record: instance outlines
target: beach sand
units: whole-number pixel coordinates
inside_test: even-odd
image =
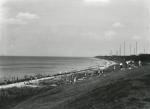
[[[100,77],[95,76],[95,77],[90,78],[78,83],[71,85],[66,85],[55,88],[57,89],[50,90],[46,92],[33,97],[26,101],[19,104],[14,108],[12,109],[66,109],[149,109],[150,107],[150,92],[149,94],[150,88],[150,75],[149,70],[150,71],[150,65],[139,68],[128,70],[119,71],[121,70],[106,73]]]
[[[140,68],[135,68],[130,70],[128,69],[121,70],[117,69],[114,71],[112,66],[108,68],[105,71],[101,76],[95,75],[91,75],[87,78],[72,84],[63,84],[53,88],[49,87],[48,82],[49,84],[49,80],[44,80],[46,81],[47,89],[38,94],[31,97],[21,102],[16,103],[14,107],[10,108],[13,109],[149,109],[150,107],[150,72],[149,74],[150,69],[150,65],[147,65]],[[120,67],[116,65],[116,69]]]
[[[60,74],[60,75],[48,77],[44,77],[39,79],[31,80],[22,82],[12,83],[13,84],[0,85],[0,89],[5,89],[15,87],[19,87],[17,88],[22,87],[39,87],[39,82],[47,80],[53,80],[51,79],[56,80],[61,79],[60,76],[66,75],[64,74]],[[116,64],[116,63],[112,61],[107,61],[106,59],[106,65],[104,66],[99,66],[101,67],[99,68],[103,70],[108,68],[108,67],[113,65]],[[66,72],[68,76],[69,75],[71,74],[71,75],[75,73],[80,73],[89,71],[86,69],[82,69],[84,70],[71,72]],[[92,71],[98,70],[97,66],[92,66],[94,67],[87,68],[92,70],[94,70]]]

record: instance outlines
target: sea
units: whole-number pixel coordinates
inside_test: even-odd
[[[45,75],[52,75],[62,72],[60,73],[67,72],[77,70],[82,70],[87,68],[92,67],[99,65],[103,66],[104,64],[105,66],[106,62],[105,60],[89,57],[34,57],[12,56],[0,56],[0,81],[7,79],[11,80],[13,78],[17,78],[21,79],[25,77],[26,75],[31,76],[31,75],[33,76],[38,74]]]

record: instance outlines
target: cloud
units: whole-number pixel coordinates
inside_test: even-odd
[[[4,20],[4,13],[5,11],[4,6],[3,6],[6,1],[7,0],[0,0],[0,23],[1,25],[3,18]]]
[[[100,2],[107,3],[111,0],[83,0],[86,2]]]
[[[88,5],[104,5],[104,6],[109,3],[110,3],[110,0],[84,0],[84,4],[85,3]]]
[[[29,21],[39,19],[39,18],[40,17],[35,14],[30,13],[26,12],[25,13],[21,12],[17,14],[16,17],[7,19],[6,20],[5,19],[6,23],[11,24],[27,24]]]
[[[18,19],[27,19],[31,20],[34,19],[38,19],[39,17],[37,15],[29,13],[25,12],[27,13],[20,12],[22,13],[20,13],[15,17]]]
[[[20,19],[10,18],[4,21],[8,24],[26,24],[27,22]]]
[[[142,37],[137,35],[136,35],[131,38],[134,40],[138,40],[142,39]]]
[[[3,4],[4,6],[5,0],[0,0],[0,41],[2,41],[2,36],[3,38],[2,32],[3,34],[3,28],[2,30],[3,26],[3,24],[5,17],[4,19],[5,14],[5,10]],[[0,44],[2,44],[2,42],[0,42]],[[0,45],[0,46],[1,46],[1,45]]]
[[[115,28],[124,27],[122,26],[124,25],[119,22],[115,22],[115,24],[114,22],[112,26]]]
[[[109,30],[105,32],[105,38],[109,40],[111,40],[117,33],[116,32],[112,30]]]
[[[137,2],[137,0],[131,0],[129,1],[136,2]]]
[[[101,38],[100,35],[98,33],[92,32],[88,32],[84,33],[81,33],[81,35],[87,39],[87,38],[89,39],[93,39],[96,40],[94,39],[98,40],[102,40],[102,36]]]

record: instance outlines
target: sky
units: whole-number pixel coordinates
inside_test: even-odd
[[[150,53],[150,4],[149,0],[1,0],[0,3],[0,55],[26,56],[86,56],[109,55],[111,50],[113,54],[117,54],[121,43],[122,51],[123,54],[123,42],[126,41],[126,55],[130,54],[129,46],[131,46],[131,54],[135,53],[134,52],[135,44],[136,40],[138,43],[138,53],[144,53],[144,48],[146,53]]]

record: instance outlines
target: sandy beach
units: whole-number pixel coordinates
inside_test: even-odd
[[[150,0],[0,0],[0,109],[150,109]]]
[[[111,66],[115,64],[116,64],[116,63],[112,61],[107,61],[106,59],[106,65],[104,66],[99,65],[97,66],[89,67],[88,69],[84,69],[79,71],[67,72],[64,74],[63,73],[56,76],[44,77],[39,79],[31,80],[20,82],[9,84],[4,85],[0,85],[0,89],[5,89],[15,87],[19,87],[17,88],[22,87],[39,87],[39,83],[40,81],[49,80],[53,80],[51,79],[56,80],[62,79],[59,77],[64,75],[68,76],[66,75],[71,75],[75,73],[82,73],[84,71],[85,72],[89,70],[89,69],[94,71],[99,69],[100,68],[102,70],[106,69]]]
[[[132,108],[139,109],[149,109],[149,100],[150,96],[149,91],[149,73],[150,67],[148,66],[144,66],[146,67],[130,70],[118,71],[106,73],[106,74],[99,77],[96,76],[83,81],[72,85],[66,86],[66,85],[59,87],[56,89],[49,91],[46,92],[36,96],[26,101],[21,103],[14,108],[12,109],[21,109],[19,108],[26,109],[77,109],[93,109],[97,108],[104,109],[134,109]],[[53,91],[57,93],[52,94]]]
[[[13,90],[17,90],[22,92],[22,90],[26,91],[26,95],[25,100],[15,102],[11,102],[5,109],[9,109],[11,108],[9,107],[14,107],[10,109],[66,109],[119,109],[149,109],[150,105],[149,104],[149,100],[150,96],[149,91],[150,87],[149,86],[150,69],[149,64],[147,64],[141,67],[136,67],[132,69],[128,69],[128,68],[121,70],[120,69],[118,64],[111,62],[107,65],[111,65],[104,70],[104,71],[105,72],[100,75],[97,73],[98,69],[89,70],[78,73],[68,74],[68,78],[72,77],[72,75],[77,77],[77,81],[72,83],[66,80],[65,76],[64,75],[58,76],[54,78],[51,77],[47,78],[43,78],[31,81],[36,84],[37,82],[41,83],[37,85],[41,86],[43,87],[32,87],[21,89],[19,89],[25,87],[21,85],[20,86],[21,82],[18,86],[21,88],[13,89]],[[5,86],[5,90],[7,91],[12,90],[9,85],[9,88]],[[31,95],[28,91],[34,93]],[[115,64],[116,68],[114,71],[114,65]],[[85,76],[85,72],[89,72],[86,74],[86,78]],[[24,95],[25,92],[23,92],[23,97]]]
[[[55,77],[45,77],[47,78],[35,79],[37,80],[32,80],[21,82],[11,84],[5,85],[0,85],[0,89],[5,89],[15,87],[19,87],[17,88],[22,87],[37,87],[39,86],[34,84],[38,84],[39,81],[50,79],[53,79]],[[33,85],[29,85],[29,83],[31,84]]]

